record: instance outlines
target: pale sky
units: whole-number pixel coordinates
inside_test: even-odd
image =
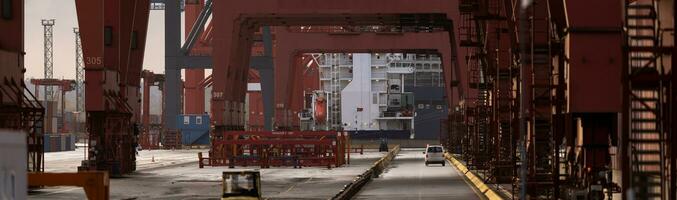
[[[26,53],[25,60],[25,65],[27,69],[26,78],[40,78],[44,77],[44,62],[43,27],[41,24],[41,19],[55,19],[54,33],[54,78],[75,79],[75,45],[73,27],[78,27],[74,0],[60,0],[56,1],[46,0],[25,0],[25,49]],[[149,26],[145,55],[143,67],[157,73],[164,73],[164,11],[151,11],[150,15]]]
[[[25,60],[25,65],[27,69],[25,76],[27,78],[44,78],[44,60],[43,27],[41,23],[41,19],[55,19],[55,23],[53,31],[54,36],[53,51],[54,65],[54,78],[75,79],[75,44],[73,28],[78,27],[74,0],[25,0],[25,49],[26,53]],[[164,73],[164,11],[156,11],[150,11],[149,26],[143,68],[148,69],[156,73]],[[66,105],[68,110],[74,110],[73,100],[75,93],[71,92],[66,95],[69,100]],[[151,101],[157,101],[162,96],[155,86],[151,90],[153,94]],[[160,114],[160,104],[153,104],[150,109],[152,114]]]

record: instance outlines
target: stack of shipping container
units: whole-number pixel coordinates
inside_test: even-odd
[[[70,134],[45,134],[44,137],[44,151],[47,152],[71,151],[75,150],[75,146],[76,138],[74,135]]]

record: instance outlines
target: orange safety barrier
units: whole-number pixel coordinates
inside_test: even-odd
[[[108,172],[102,171],[88,171],[90,172],[66,173],[28,173],[28,183],[29,187],[56,186],[75,186],[83,188],[89,200],[109,200],[109,177]]]

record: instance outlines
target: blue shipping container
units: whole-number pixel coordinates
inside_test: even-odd
[[[43,150],[46,152],[51,152],[51,148],[50,135],[43,135]]]
[[[177,126],[181,134],[182,145],[208,145],[210,142],[209,138],[210,120],[209,115],[206,114],[202,115],[179,115],[177,118]]]

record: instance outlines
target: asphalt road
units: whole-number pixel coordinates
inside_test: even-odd
[[[221,172],[226,171],[237,171],[245,168],[241,167],[230,169],[226,167],[207,167],[199,169],[196,162],[196,156],[183,158],[181,152],[166,152],[162,156],[156,155],[152,158],[161,163],[152,167],[148,166],[123,178],[110,178],[110,198],[126,200],[194,200],[219,199],[221,187]],[[330,198],[341,190],[343,186],[349,183],[358,175],[365,171],[377,160],[382,157],[385,153],[374,151],[367,151],[363,155],[355,154],[351,155],[351,164],[341,167],[329,169],[325,167],[306,167],[299,169],[287,167],[260,169],[262,178],[262,193],[265,199],[323,200]],[[45,200],[75,200],[86,199],[83,188],[71,187],[46,187],[29,192],[28,199]],[[64,169],[75,164],[64,161]],[[247,167],[247,169],[258,169],[258,167]],[[74,162],[79,160],[70,159]]]
[[[410,200],[419,199],[428,199],[432,200],[447,199],[480,199],[471,186],[466,182],[461,174],[452,166],[448,163],[444,167],[438,164],[432,164],[426,168],[424,161],[424,156],[421,150],[407,150],[400,153],[391,164],[389,169],[386,170],[379,178],[375,178],[362,189],[355,199],[406,199]]]

